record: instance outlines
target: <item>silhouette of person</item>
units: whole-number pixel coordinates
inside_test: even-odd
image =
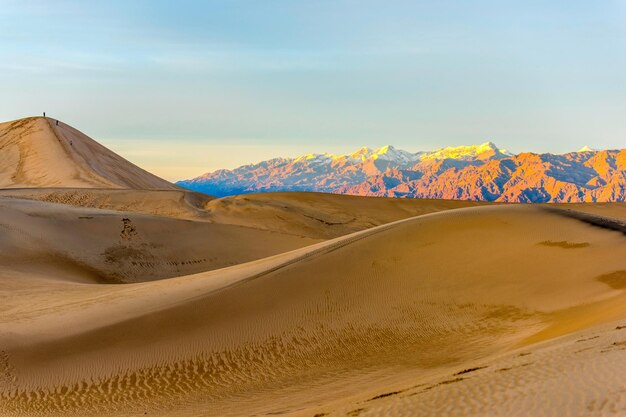
[[[44,110],[43,115],[43,117],[46,117],[46,114]]]
[[[59,124],[59,122],[57,119],[56,121],[56,126],[60,125]]]

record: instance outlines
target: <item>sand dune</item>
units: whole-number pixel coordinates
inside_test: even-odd
[[[41,201],[49,203],[63,204],[76,207],[112,210],[169,217],[198,220],[206,217],[205,205],[214,197],[203,194],[185,190],[152,190],[118,189],[76,188],[14,188],[10,189],[0,189],[0,197],[8,197],[20,199]]]
[[[220,223],[240,225],[287,233],[291,233],[320,238],[333,238],[405,218],[452,209],[485,205],[490,203],[463,201],[402,199],[365,197],[318,193],[271,193],[251,194],[215,199],[207,202],[205,208],[211,218]]]
[[[0,196],[41,201],[81,207],[122,211],[241,226],[320,239],[333,238],[405,218],[452,209],[492,205],[484,202],[449,200],[402,199],[301,192],[266,193],[217,198],[187,190],[137,190],[70,188],[15,188],[0,190]],[[587,203],[583,204],[548,204],[544,206],[584,212],[626,220],[626,203]]]
[[[362,197],[316,193],[273,193],[244,195],[216,199],[204,194],[183,190],[128,190],[61,188],[0,189],[0,196],[41,201],[83,207],[131,212],[240,226],[319,239],[333,238],[405,218],[446,210],[490,204],[488,203],[460,201],[403,199]]]
[[[2,156],[0,163],[0,188],[33,187],[123,188],[140,189],[178,189],[180,188],[140,168],[112,152],[79,131],[61,122],[57,125],[54,119],[39,117],[32,117],[0,124],[0,152]]]
[[[116,283],[146,281],[216,269],[269,256],[314,243],[321,240],[237,226],[197,222],[125,212],[70,207],[63,205],[0,197],[0,264],[4,268],[15,268],[61,279],[89,282]]]
[[[45,273],[5,267],[2,274],[0,328],[0,412],[4,415],[326,415],[491,415],[541,415],[536,405],[550,401],[562,414],[581,415],[592,401],[596,407],[622,408],[623,337],[606,329],[625,319],[626,235],[538,206],[498,206],[460,209],[406,219],[253,262],[214,271],[151,282],[122,285],[76,283],[66,279],[50,280]],[[592,339],[580,343],[589,364],[582,373],[572,339],[579,332]],[[571,384],[586,393],[583,399],[567,401],[572,392],[557,385],[571,376]],[[535,408],[510,410],[509,397],[519,406],[525,397]],[[527,367],[519,353],[536,355]],[[594,379],[594,389],[584,390],[585,377]],[[512,370],[491,377],[496,366]]]

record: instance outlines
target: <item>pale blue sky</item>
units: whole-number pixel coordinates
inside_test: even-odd
[[[390,143],[410,151],[490,141],[510,150],[564,152],[588,145],[599,148],[626,147],[626,0],[588,1],[468,1],[263,1],[219,0],[197,1],[58,1],[0,0],[0,121],[48,112],[81,130],[140,165],[174,181],[221,167],[231,167],[275,156],[289,156],[311,152],[347,152],[364,145],[376,147]]]

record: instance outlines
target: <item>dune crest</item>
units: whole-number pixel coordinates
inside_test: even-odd
[[[177,189],[180,188],[138,167],[114,153],[74,128],[61,122],[57,125],[54,119],[39,117],[32,117],[0,124],[0,150],[2,157],[0,164],[0,188],[41,187],[113,188],[148,189]]]

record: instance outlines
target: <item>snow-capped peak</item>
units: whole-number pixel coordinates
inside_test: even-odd
[[[363,147],[352,153],[333,157],[334,161],[343,160],[348,160],[354,163],[367,161],[368,160],[377,160],[377,159],[400,163],[401,164],[418,161],[418,157],[416,155],[406,151],[398,149],[390,145],[384,145],[386,146],[374,149],[367,147]]]
[[[626,149],[595,152],[589,147],[582,148],[579,154],[572,152],[560,155],[527,152],[511,155],[490,141],[478,145],[449,147],[429,152],[410,153],[389,145],[377,148],[363,147],[351,153],[337,155],[318,153],[307,154],[296,158],[279,158],[244,166],[231,170],[221,170],[178,183],[186,187],[220,196],[246,192],[277,191],[315,191],[375,196],[414,198],[440,198],[514,202],[626,201],[626,184],[619,164],[626,155]]]
[[[511,155],[505,150],[501,150],[492,142],[486,142],[479,145],[448,147],[431,152],[426,153],[420,157],[423,160],[438,159],[450,159],[465,160],[482,159],[485,157],[501,157]]]
[[[348,156],[352,158],[353,159],[359,160],[363,160],[367,159],[371,155],[373,151],[371,148],[367,147],[362,147],[356,151],[351,154],[347,155],[342,155],[344,156]]]
[[[293,160],[294,163],[302,162],[311,163],[322,163],[329,162],[335,156],[327,153],[318,154],[312,153],[298,157]]]
[[[387,145],[373,151],[371,157],[374,159],[378,159],[390,161],[400,163],[406,163],[418,161],[418,157],[414,154],[400,149],[397,149],[391,145]]]
[[[583,147],[577,151],[578,153],[589,152],[597,152],[597,150],[588,146],[585,146]]]

